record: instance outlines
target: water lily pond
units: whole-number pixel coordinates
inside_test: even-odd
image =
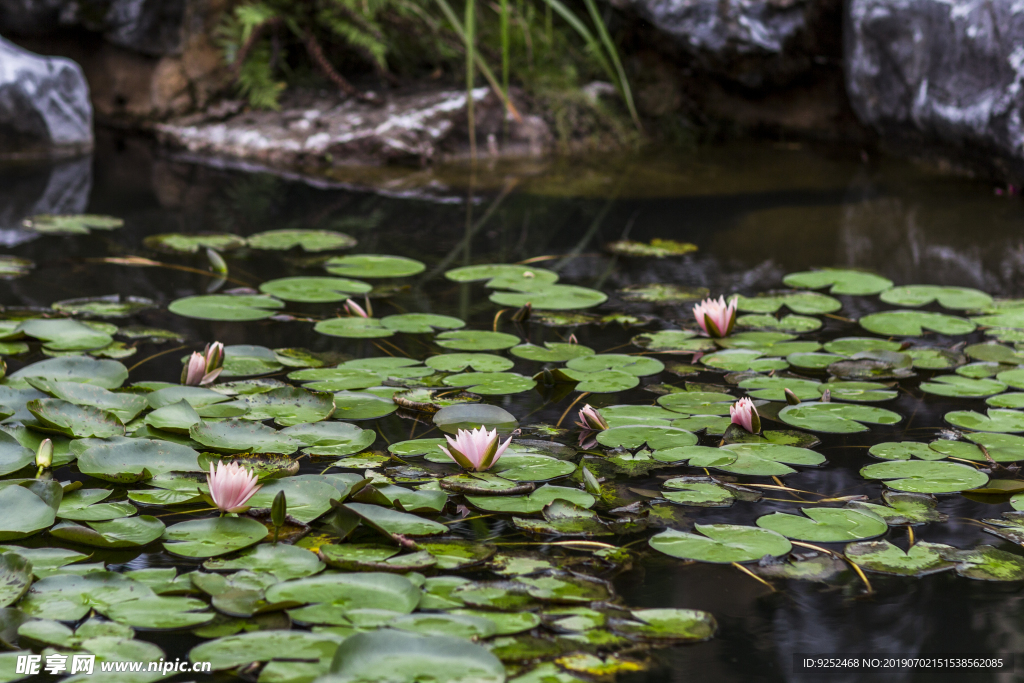
[[[1024,477],[1024,205],[986,185],[852,152],[753,143],[639,157],[382,172],[376,193],[353,188],[348,179],[311,182],[166,158],[140,140],[106,140],[89,164],[1,168],[8,221],[2,228],[0,428],[0,681],[16,681],[18,655],[95,654],[97,661],[209,661],[212,673],[74,675],[68,681],[494,682],[811,680],[793,670],[794,654],[1005,654],[1024,643]],[[439,448],[460,429],[484,425],[512,443],[478,470],[464,469]],[[220,515],[206,473],[232,462],[256,476],[261,488],[236,512]],[[736,319],[729,335],[708,337],[691,314],[700,299],[736,298]],[[45,205],[61,171],[68,195],[64,211],[26,214],[26,207]],[[751,398],[761,421],[749,431],[731,421],[730,406]],[[185,365],[212,342],[224,343],[223,366]],[[945,678],[930,672],[904,680],[997,680],[995,672]],[[576,424],[586,404],[608,425],[584,430]],[[52,462],[36,462],[44,438],[53,443]]]

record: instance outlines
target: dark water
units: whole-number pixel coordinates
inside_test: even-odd
[[[143,237],[164,232],[226,231],[241,234],[295,227],[341,230],[360,239],[355,252],[405,255],[427,262],[427,271],[380,308],[384,312],[420,311],[456,314],[473,326],[489,328],[496,309],[480,285],[456,285],[444,279],[443,270],[470,263],[519,261],[553,255],[537,264],[560,272],[563,282],[610,291],[644,282],[666,282],[750,294],[780,286],[783,274],[816,266],[868,267],[900,284],[943,284],[976,287],[997,296],[1024,297],[1024,199],[996,196],[990,185],[936,174],[893,159],[864,160],[857,151],[752,143],[687,152],[483,167],[401,172],[373,179],[388,186],[385,195],[192,164],[158,152],[144,139],[107,137],[94,157],[55,166],[0,166],[0,242],[39,265],[28,277],[0,283],[0,305],[41,307],[66,298],[118,293],[152,298],[161,303],[204,291],[211,278],[174,270],[101,265],[88,259],[138,254],[203,269],[204,258],[157,256],[142,248]],[[871,578],[877,593],[867,598],[855,577],[841,587],[805,582],[777,582],[777,593],[730,567],[684,563],[650,552],[636,568],[615,578],[616,588],[629,606],[697,608],[712,612],[721,627],[714,641],[655,652],[649,672],[619,678],[624,681],[1024,681],[1024,673],[945,673],[932,671],[838,672],[818,676],[793,671],[794,653],[894,655],[1024,653],[1024,609],[1019,584],[989,584],[944,574],[916,580]],[[822,440],[828,466],[787,476],[790,487],[834,494],[878,496],[881,487],[858,476],[869,444],[887,440],[932,440],[948,409],[984,409],[984,403],[920,395],[911,381],[899,400],[885,406],[911,418],[896,428]],[[306,323],[205,323],[157,310],[144,313],[138,322],[181,331],[194,346],[210,340],[339,351],[354,356],[379,355],[370,342],[317,336]],[[918,538],[965,548],[982,542],[1013,549],[965,520],[993,517],[1010,508],[949,496],[939,502],[950,521],[916,528]],[[124,230],[81,237],[37,237],[18,229],[21,218],[32,213],[83,211],[124,217]],[[250,287],[277,277],[322,272],[302,256],[255,252],[230,258],[232,278]],[[690,256],[659,261],[615,259],[601,245],[627,236],[631,239],[667,238],[692,242],[700,249]],[[748,524],[774,510],[794,511],[790,503],[737,503],[731,510],[691,509],[692,521]],[[532,393],[495,399],[522,420],[556,423],[572,397],[551,405]],[[601,351],[625,344],[637,330],[588,326],[575,330],[580,342]],[[130,380],[176,380],[181,352],[166,354],[133,369]],[[187,566],[159,553],[118,553],[95,556],[123,567]],[[843,316],[855,318],[880,307],[876,297],[844,297]],[[658,316],[666,328],[689,315],[683,308],[640,305],[633,310]],[[453,529],[466,536],[513,537],[514,530],[498,523]],[[828,318],[816,340],[858,335],[857,325]],[[183,656],[198,640],[191,636],[153,637],[172,656]],[[393,415],[379,422],[389,441],[408,438],[409,423]],[[535,343],[560,340],[568,331],[535,325],[520,331]],[[650,403],[654,396],[639,389],[607,400],[618,403]],[[291,304],[289,312],[332,315],[330,305]],[[161,349],[149,346],[124,363],[130,366]],[[905,546],[905,529],[896,528],[886,538]],[[537,366],[520,360],[513,371],[532,374]],[[721,381],[720,375],[704,372],[697,381]]]

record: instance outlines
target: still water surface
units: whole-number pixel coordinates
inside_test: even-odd
[[[816,266],[848,266],[872,269],[899,284],[944,284],[974,287],[1002,297],[1024,297],[1024,199],[999,196],[985,183],[935,174],[902,161],[860,158],[860,152],[747,142],[692,151],[483,167],[374,173],[384,193],[212,167],[157,152],[146,140],[106,136],[94,157],[52,166],[0,166],[0,242],[39,265],[29,276],[0,284],[0,305],[45,306],[62,299],[118,293],[152,298],[161,303],[205,291],[209,278],[168,269],[101,266],[89,258],[147,254],[141,243],[146,236],[166,232],[226,231],[244,235],[279,228],[315,228],[345,231],[360,240],[354,252],[405,255],[426,262],[427,271],[393,298],[389,310],[456,314],[478,328],[489,328],[496,309],[481,288],[445,281],[443,271],[459,265],[556,257],[536,262],[561,274],[563,282],[610,291],[653,281],[707,287],[714,294],[752,294],[780,287],[783,274]],[[890,655],[1024,653],[1024,609],[1019,584],[987,584],[946,573],[915,580],[873,578],[877,594],[863,599],[855,579],[838,588],[809,582],[779,581],[775,593],[729,566],[684,563],[650,552],[641,563],[614,579],[617,589],[629,606],[694,608],[713,612],[721,629],[712,642],[657,651],[649,671],[620,681],[1004,681],[1024,679],[1024,657],[1016,674],[914,672],[804,674],[792,670],[794,653]],[[912,420],[862,436],[827,436],[819,448],[830,464],[787,476],[788,486],[841,496],[863,494],[876,498],[881,487],[857,475],[869,461],[865,446],[885,440],[931,440],[951,409],[983,409],[983,403],[920,396],[912,380],[899,400],[885,405]],[[183,319],[159,309],[145,314],[143,323],[184,332],[196,344],[211,340],[372,355],[368,342],[321,337],[304,324],[202,322]],[[950,522],[916,528],[927,541],[970,547],[982,542],[1013,549],[965,520],[996,517],[1010,505],[978,503],[953,495],[939,502]],[[122,216],[124,230],[81,237],[36,237],[19,229],[20,218],[38,212],[83,212]],[[253,253],[231,259],[231,276],[253,286],[272,278],[321,272],[315,261],[296,254]],[[661,238],[692,242],[700,249],[689,256],[662,260],[611,258],[601,246],[624,237],[644,241]],[[692,521],[748,524],[774,510],[794,511],[792,504],[740,503],[726,510],[692,508]],[[548,405],[532,393],[496,399],[522,419],[555,423],[571,399]],[[575,330],[580,342],[600,351],[625,344],[637,330],[585,326]],[[179,354],[168,354],[133,371],[131,381],[177,379]],[[124,568],[186,564],[160,554],[109,553],[100,558]],[[689,316],[685,308],[637,304],[634,311],[659,316],[667,327]],[[842,315],[852,319],[879,308],[876,297],[844,297]],[[816,340],[861,334],[857,325],[828,317]],[[155,638],[172,656],[185,654],[198,638]],[[380,427],[392,440],[406,438],[407,425],[392,415]],[[533,343],[563,339],[566,329],[533,327]],[[617,403],[649,403],[653,396],[638,389],[616,398]],[[159,257],[165,261],[206,268],[200,257]],[[515,534],[496,521],[483,532]],[[515,371],[531,375],[537,369],[519,360]],[[722,381],[705,372],[698,381]],[[313,312],[296,303],[288,311]],[[898,528],[888,538],[903,539]]]

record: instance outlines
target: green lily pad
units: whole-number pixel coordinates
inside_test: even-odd
[[[10,553],[0,554],[0,607],[5,607],[18,601],[28,589],[33,579],[32,562],[20,554]]]
[[[594,350],[586,346],[570,343],[558,343],[546,342],[543,347],[527,343],[511,348],[510,353],[515,356],[536,362],[553,363],[564,362],[580,357],[594,355]]]
[[[133,419],[147,407],[147,397],[126,393],[114,393],[95,385],[78,382],[63,382],[32,378],[27,378],[28,383],[58,399],[82,406],[87,406],[111,413],[122,422],[126,423]]]
[[[23,446],[13,437],[6,433],[0,433],[0,476],[8,475],[35,463],[35,452]]]
[[[948,516],[937,511],[937,499],[931,494],[900,492],[888,490],[883,492],[882,497],[887,505],[879,505],[862,501],[850,501],[846,507],[870,511],[882,517],[890,526],[917,525],[933,522],[942,522],[948,520]]]
[[[786,356],[785,360],[793,367],[809,370],[823,370],[833,363],[843,360],[845,357],[837,354],[821,353],[812,352],[810,353],[792,353]]]
[[[383,397],[367,392],[357,392],[344,391],[335,393],[335,419],[344,420],[362,420],[375,419],[387,416],[397,410],[397,406],[392,399]]]
[[[937,377],[932,381],[921,383],[920,389],[926,393],[944,396],[962,398],[979,398],[992,396],[1005,391],[1006,385],[999,381],[990,379],[973,379],[957,375],[945,375]]]
[[[969,466],[947,462],[913,460],[878,463],[861,468],[860,475],[866,478],[884,480],[887,486],[895,490],[919,493],[951,493],[968,490],[984,486],[988,480],[988,476]]]
[[[446,532],[448,530],[445,525],[411,514],[387,508],[381,506],[350,502],[343,507],[357,515],[367,524],[388,535],[395,534],[418,536],[428,536]]]
[[[723,486],[707,477],[678,477],[664,481],[662,497],[669,501],[677,504],[704,507],[729,507],[735,502],[735,498],[729,489]]]
[[[276,658],[302,660],[318,660],[330,658],[336,650],[341,639],[331,634],[292,630],[266,630],[223,637],[195,646],[188,655],[191,662],[210,662],[214,672],[231,669],[254,662],[270,661]]]
[[[92,230],[112,230],[122,227],[124,223],[123,219],[111,216],[92,214],[65,214],[61,215],[47,214],[38,214],[25,219],[24,226],[34,231],[46,234],[87,234]]]
[[[146,237],[143,242],[147,248],[165,252],[177,253],[194,254],[206,249],[212,249],[218,252],[228,251],[240,248],[246,245],[246,239],[237,235],[221,233],[191,234],[167,233]]]
[[[327,392],[315,392],[293,387],[284,387],[261,393],[244,396],[241,400],[250,408],[245,418],[249,420],[262,420],[273,419],[276,424],[287,427],[320,421],[329,418],[335,411],[333,395]]]
[[[434,370],[442,372],[462,372],[468,369],[483,373],[502,372],[510,369],[514,366],[514,362],[498,355],[482,353],[451,353],[432,356],[424,361],[425,365]]]
[[[224,348],[224,361],[223,370],[220,379],[260,375],[280,371],[283,367],[277,355],[270,349],[262,346],[252,345],[229,345]],[[188,360],[183,359],[183,363]]]
[[[654,425],[632,425],[611,428],[598,433],[596,438],[599,443],[609,448],[623,447],[630,449],[638,448],[646,444],[650,449],[657,450],[696,445],[698,440],[694,434],[686,430],[670,427]]]
[[[764,358],[762,352],[755,350],[736,348],[734,349],[727,349],[701,357],[701,363],[707,366],[730,372],[740,372],[749,370],[756,372],[768,372],[774,370],[785,370],[789,364],[781,358]]]
[[[86,522],[87,527],[70,522],[62,522],[50,530],[50,534],[64,541],[102,548],[133,548],[146,545],[160,538],[165,530],[165,524],[155,517],[146,515],[137,517],[130,517],[103,522]]]
[[[534,388],[537,384],[533,379],[515,373],[505,372],[486,373],[482,371],[449,375],[443,381],[445,385],[465,388],[474,393],[482,395],[504,395],[524,392]]]
[[[1024,392],[1011,392],[990,397],[986,400],[986,404],[995,408],[1018,409],[1024,408]]]
[[[972,288],[925,285],[911,285],[891,288],[880,295],[880,300],[893,305],[919,307],[936,302],[944,308],[957,310],[976,309],[985,308],[993,303],[992,297],[985,293]]]
[[[122,602],[156,596],[151,590],[143,584],[121,574],[107,571],[95,571],[83,575],[67,574],[52,575],[35,582],[19,604],[19,608],[35,618],[74,622],[84,617],[93,609],[106,610],[109,606]]]
[[[926,330],[946,335],[964,335],[974,331],[977,325],[973,321],[944,314],[910,310],[897,310],[871,314],[860,319],[860,325],[866,330],[883,336],[922,336]]]
[[[321,679],[322,683],[334,683],[381,680],[387,680],[396,683],[413,683],[434,677],[442,670],[444,679],[450,683],[504,683],[506,670],[499,659],[485,648],[462,638],[445,636],[421,635],[393,630],[382,630],[377,632],[360,633],[347,638],[338,648],[331,665],[330,674]]]
[[[35,263],[28,259],[22,258],[7,254],[0,256],[0,279],[10,280],[26,275],[35,267]]]
[[[457,330],[441,333],[436,338],[436,343],[445,348],[466,351],[483,351],[507,349],[519,344],[519,338],[513,335],[502,333],[477,330]]]
[[[752,298],[736,295],[737,307],[739,311],[764,314],[775,313],[784,306],[796,314],[813,315],[835,312],[842,307],[841,302],[829,296],[814,292],[784,292],[760,294]]]
[[[815,399],[820,395],[819,388],[822,384],[816,381],[789,377],[777,376],[769,377],[765,376],[747,379],[740,382],[739,387],[746,390],[750,397],[756,399],[775,401],[786,401],[785,389],[789,389],[801,400]]]
[[[183,472],[193,472],[200,471],[197,459],[198,454],[190,448],[165,441],[137,438],[116,440],[109,442],[99,441],[87,448],[79,457],[77,463],[80,471],[84,474],[115,483],[132,483],[142,481],[158,474],[174,471]]]
[[[290,545],[280,544],[275,545],[261,544],[242,552],[237,557],[230,559],[213,558],[205,561],[203,567],[211,571],[224,571],[243,570],[270,573],[280,581],[303,578],[317,574],[326,567],[316,554],[305,549]]]
[[[724,472],[754,476],[783,476],[797,471],[788,465],[817,466],[827,461],[826,457],[807,448],[771,443],[737,443],[724,446],[720,449],[734,454],[735,458],[732,462],[707,465]]]
[[[936,545],[925,542],[919,542],[906,551],[886,541],[880,541],[853,543],[847,546],[844,553],[849,560],[867,571],[891,575],[917,577],[953,569],[954,563],[946,560],[938,550]],[[939,546],[945,552],[950,546]]]
[[[639,378],[634,374],[617,370],[607,370],[592,372],[587,372],[568,369],[560,371],[564,377],[576,382],[575,390],[579,392],[598,393],[612,393],[629,390],[639,385]]]
[[[829,391],[833,400],[853,402],[878,402],[892,400],[898,396],[898,391],[885,384],[874,382],[832,381],[817,386],[817,393],[823,395],[825,391]]]
[[[301,443],[303,452],[311,455],[330,456],[341,456],[359,452],[373,444],[377,434],[372,430],[364,429],[342,422],[321,422],[313,424],[300,424],[281,430],[280,434]]]
[[[649,544],[654,549],[680,559],[723,564],[757,561],[766,556],[779,557],[788,553],[792,548],[790,541],[780,534],[770,530],[756,527],[725,524],[696,524],[695,528],[698,534],[681,532],[673,529],[667,529],[649,540]]]
[[[902,416],[897,413],[880,408],[869,406],[838,403],[825,403],[809,402],[783,408],[777,416],[780,420],[792,426],[817,432],[834,433],[855,433],[869,430],[863,423],[888,425],[897,424],[902,420]]]
[[[985,432],[1016,433],[1024,432],[1024,412],[1013,410],[989,408],[986,415],[973,411],[954,411],[945,414],[944,419],[951,424],[959,428]]]
[[[881,517],[869,511],[844,508],[819,508],[800,508],[806,517],[778,512],[758,518],[756,523],[759,527],[769,529],[794,540],[818,542],[840,542],[862,540],[882,535],[888,531],[888,525]]]
[[[237,419],[214,421],[203,421],[189,429],[189,436],[195,441],[215,451],[223,453],[232,453],[245,451],[290,454],[300,446],[300,442],[260,423],[254,423]]]
[[[507,452],[491,467],[491,472],[509,480],[524,482],[539,482],[552,480],[572,473],[575,469],[575,465],[571,462],[548,456],[534,453],[523,453]]]
[[[248,237],[247,242],[250,248],[265,250],[283,251],[298,247],[307,252],[318,252],[351,248],[357,244],[357,239],[341,232],[322,230],[287,229],[259,232]]]
[[[55,302],[51,305],[51,309],[71,315],[80,315],[107,318],[124,318],[155,307],[156,303],[152,300],[144,297],[124,296],[115,294],[105,296],[78,298]]]
[[[597,500],[592,495],[582,490],[558,486],[545,485],[538,488],[529,495],[521,496],[467,496],[466,500],[474,506],[484,511],[523,514],[531,514],[540,513],[546,505],[557,499],[566,500],[585,508],[591,508]]]
[[[819,289],[830,286],[829,293],[836,295],[868,295],[880,293],[892,287],[893,282],[883,277],[860,271],[828,268],[822,270],[793,273],[786,276],[783,281],[787,286],[808,289]]]
[[[913,367],[921,369],[938,370],[955,368],[966,362],[966,357],[962,354],[951,349],[935,348],[911,348],[905,352],[913,360]]]
[[[451,330],[465,327],[465,322],[459,318],[434,314],[414,313],[391,315],[382,319],[381,324],[386,328],[398,332],[410,334],[430,334],[438,330]]]
[[[216,517],[181,522],[168,527],[164,533],[164,547],[170,554],[192,558],[209,558],[227,554],[256,544],[268,535],[267,528],[262,524],[254,519],[242,517]]]
[[[486,281],[485,286],[489,288],[513,288],[518,285],[535,283],[550,284],[556,283],[559,277],[555,272],[539,268],[516,264],[485,264],[481,265],[468,266],[452,269],[445,272],[445,278],[457,282],[467,282]]]
[[[945,458],[947,454],[940,450],[931,448],[929,444],[914,442],[883,442],[872,445],[868,452],[871,456],[886,460],[910,460],[916,458],[922,460],[940,460]]]
[[[106,489],[79,489],[65,494],[58,509],[58,517],[65,520],[80,521],[106,521],[126,517],[136,513],[136,508],[129,503],[102,503],[112,492]]]
[[[589,308],[602,304],[607,300],[607,295],[597,290],[571,285],[532,283],[505,286],[515,291],[495,291],[489,297],[492,302],[499,305],[518,308],[530,304],[534,308],[541,310],[575,310]]]
[[[104,438],[123,435],[125,431],[122,422],[111,413],[89,406],[81,406],[58,399],[38,399],[27,402],[26,407],[41,423],[39,429],[56,433],[75,438],[84,438],[89,437]]]
[[[587,373],[591,373],[611,370],[625,373],[640,377],[656,374],[664,370],[664,364],[653,358],[642,356],[633,356],[622,354],[596,354],[594,355],[586,355],[569,360],[565,367],[571,370]]]
[[[168,311],[189,318],[222,321],[250,321],[268,319],[284,306],[280,301],[272,297],[263,295],[200,295],[177,299],[168,305]]]
[[[807,333],[819,329],[823,322],[816,318],[791,314],[781,318],[777,318],[769,314],[749,314],[740,316],[736,320],[736,325],[742,328],[758,330],[770,330],[798,334]]]
[[[997,381],[1005,383],[1008,386],[1017,389],[1024,389],[1024,368],[1019,368],[999,371],[995,376]]]
[[[397,278],[415,275],[425,270],[425,265],[421,262],[413,259],[397,256],[361,254],[330,258],[324,265],[325,269],[332,274],[354,278]]]
[[[46,349],[53,351],[80,351],[100,349],[112,343],[113,339],[109,332],[95,328],[101,323],[86,324],[72,319],[35,319],[22,322],[19,328],[20,331],[43,342]]]
[[[472,429],[485,426],[489,429],[513,429],[517,424],[515,416],[498,406],[486,404],[466,403],[459,403],[443,407],[434,414],[433,421],[443,431],[454,434],[459,429]]]
[[[677,351],[706,352],[714,351],[716,347],[714,341],[706,338],[698,337],[696,332],[689,330],[663,330],[658,332],[641,334],[631,339],[631,343],[652,352]]]
[[[380,320],[373,318],[364,318],[356,316],[331,318],[318,322],[314,327],[315,332],[329,336],[348,338],[382,338],[391,336],[395,333],[392,329],[385,328]]]
[[[337,302],[348,299],[351,295],[367,293],[372,289],[372,285],[356,280],[331,277],[289,277],[269,281],[260,285],[260,292],[285,301],[311,303]]]
[[[1024,580],[1024,557],[986,545],[980,545],[970,550],[955,550],[944,553],[947,558],[957,563],[956,570],[958,575],[969,579],[991,581],[1019,581]]]
[[[341,492],[328,481],[313,475],[301,475],[272,480],[266,483],[253,495],[248,504],[256,508],[270,508],[276,495],[283,490],[287,501],[287,514],[304,523],[309,523],[331,510],[333,500],[344,500],[348,490]]]

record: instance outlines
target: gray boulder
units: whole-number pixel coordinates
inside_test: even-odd
[[[662,32],[669,36],[704,69],[749,88],[758,88],[786,83],[803,74],[813,67],[816,58],[828,52],[831,43],[838,45],[840,26],[839,0],[618,0],[617,5],[630,7]]]
[[[93,144],[92,115],[88,86],[80,67],[69,59],[36,55],[0,38],[0,156],[57,156],[80,153],[91,149]]]
[[[1018,0],[850,0],[847,11],[844,53],[847,88],[851,103],[861,121],[875,128],[887,140],[898,145],[932,143],[952,151],[957,159],[971,165],[995,166],[1000,173],[1024,176],[1024,8]]]
[[[111,43],[145,54],[157,56],[180,53],[182,27],[186,6],[185,0],[112,0],[105,17],[106,30],[103,36]]]

